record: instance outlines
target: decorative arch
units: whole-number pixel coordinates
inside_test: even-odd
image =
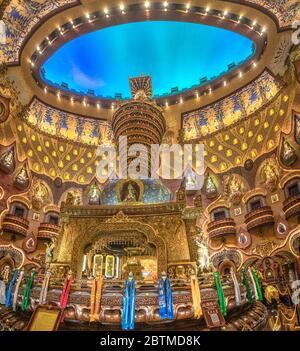
[[[8,256],[5,256],[1,258],[0,259],[0,274],[5,266],[9,266],[11,270],[14,270],[16,267],[15,261],[13,260],[11,256],[7,255]]]
[[[243,267],[247,270],[248,268],[252,266],[260,260],[260,258],[256,257],[250,257],[252,258],[248,258],[243,264]]]
[[[3,260],[1,259],[8,258],[14,262],[14,266],[15,268],[19,268],[23,266],[25,259],[25,257],[24,252],[17,248],[12,245],[0,245],[0,258],[1,262]]]
[[[104,222],[94,223],[88,226],[89,220],[86,221],[86,229],[85,233],[78,233],[71,250],[71,260],[70,264],[72,271],[77,272],[77,276],[80,277],[81,273],[81,266],[84,248],[88,244],[94,241],[101,236],[101,233],[115,233],[133,230],[140,233],[145,236],[148,242],[156,247],[157,260],[158,274],[164,271],[167,271],[167,251],[165,241],[161,237],[157,235],[154,229],[149,225],[129,218],[122,213],[124,212],[119,212],[116,216]]]
[[[30,201],[27,197],[19,195],[14,195],[10,197],[7,202],[9,207],[12,203],[16,203],[17,202],[22,204],[27,207],[27,208],[29,211],[32,207],[32,205]]]
[[[250,191],[245,194],[242,200],[245,204],[251,199],[257,196],[261,196],[266,197],[267,195],[267,190],[262,188],[257,188],[259,189],[254,189]]]
[[[300,231],[298,231],[292,235],[289,240],[289,246],[292,253],[295,257],[300,257]]]
[[[225,260],[221,262],[218,268],[219,272],[222,276],[227,274],[227,269],[231,270],[232,269],[236,272],[238,268],[233,261],[226,259]]]
[[[234,267],[235,265],[235,270],[238,271],[242,263],[242,258],[240,252],[236,250],[223,250],[225,251],[218,252],[210,257],[210,261],[212,262],[214,267],[219,270],[221,269],[224,262],[228,264],[228,262],[231,262]]]
[[[282,178],[279,183],[280,188],[283,189],[286,185],[286,184],[294,179],[300,179],[300,171],[287,171],[287,172]]]
[[[227,200],[226,202],[224,199],[221,199],[219,198],[211,204],[207,206],[204,212],[206,218],[210,218],[210,213],[216,209],[219,208],[225,208],[229,210],[230,210],[230,205]]]

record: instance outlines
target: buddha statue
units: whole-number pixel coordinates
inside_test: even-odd
[[[27,172],[25,167],[22,167],[22,168],[15,178],[15,182],[16,186],[20,187],[21,188],[26,188],[28,186],[29,180]]]
[[[136,202],[137,200],[137,195],[136,190],[130,182],[127,189],[127,193],[126,196],[124,200],[126,202]]]
[[[13,171],[15,167],[14,151],[15,150],[11,149],[10,150],[3,154],[0,159],[0,165],[1,169],[7,173],[9,173]]]

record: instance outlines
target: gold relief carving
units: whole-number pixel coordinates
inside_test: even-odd
[[[70,265],[69,264],[59,263],[60,264],[55,263],[51,263],[50,265],[50,269],[52,277],[56,279],[61,279],[65,278],[70,269]]]
[[[72,217],[72,214],[68,218],[69,223],[63,223],[62,236],[58,245],[58,253],[56,262],[69,262],[72,270],[77,271],[80,276],[81,272],[81,267],[83,256],[84,247],[89,244],[114,235],[118,237],[125,233],[134,232],[145,236],[148,243],[152,243],[156,248],[158,264],[158,274],[165,270],[166,272],[168,262],[190,261],[189,247],[184,223],[181,217],[181,212],[174,214],[168,214],[161,216],[142,216],[130,217],[120,210],[117,214],[109,218],[95,214],[95,217]]]
[[[260,168],[260,180],[261,184],[264,184],[267,190],[271,191],[271,192],[276,190],[282,172],[275,157],[271,157],[271,158],[265,160],[261,167]]]
[[[225,198],[229,200],[234,205],[239,205],[243,196],[245,190],[245,186],[243,181],[240,176],[233,174],[231,175],[227,175],[223,177],[223,181],[224,193]]]
[[[253,255],[254,254],[256,254],[262,257],[266,257],[271,255],[273,251],[274,251],[278,248],[278,244],[274,241],[265,241],[260,243],[252,250]]]
[[[30,191],[30,194],[32,202],[33,207],[37,210],[41,210],[43,206],[44,206],[50,202],[51,202],[50,193],[48,187],[44,182],[37,178],[34,178],[33,181]]]
[[[170,235],[168,232],[167,238],[168,246],[169,260],[172,261],[176,261],[179,259],[184,260],[188,260],[191,258],[190,257],[186,235],[184,225],[181,223],[179,227],[177,229],[175,235]]]
[[[190,279],[191,275],[195,274],[195,273],[197,270],[195,262],[191,262],[189,263],[181,263],[168,265],[168,276],[172,279],[181,279],[185,280]]]
[[[151,224],[165,241],[167,245],[168,255],[168,262],[175,262],[181,260],[190,260],[190,256],[188,246],[187,236],[185,231],[185,227],[184,223],[181,218],[181,214],[179,215],[173,215],[159,216],[151,219]],[[145,217],[148,219],[150,217]]]
[[[122,223],[135,222],[133,221],[135,220],[131,219],[121,211],[119,211],[116,215],[111,218],[110,217],[107,221],[106,219],[106,223]]]
[[[272,204],[277,203],[275,202],[279,202],[279,195],[277,194],[275,194],[271,196],[271,200]]]
[[[152,226],[146,223],[147,222],[142,216],[141,220],[134,218],[129,218],[120,211],[119,213],[109,220],[104,218],[94,217],[69,218],[69,223],[65,223],[63,226],[61,243],[58,244],[59,250],[56,262],[69,262],[72,270],[76,271],[79,277],[81,274],[81,267],[83,256],[84,247],[88,244],[92,243],[100,239],[107,234],[118,236],[125,232],[132,231],[139,233],[147,238],[147,242],[152,243],[156,248],[158,264],[158,273],[167,270],[167,260],[168,254],[166,248],[166,241],[157,232]]]

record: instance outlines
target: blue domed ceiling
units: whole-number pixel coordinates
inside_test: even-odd
[[[105,28],[78,37],[67,43],[55,52],[44,64],[42,68],[42,76],[46,83],[53,85],[59,85],[65,82],[64,86],[85,94],[90,90],[100,97],[110,97],[114,98],[116,94],[121,94],[123,99],[130,97],[129,77],[138,76],[142,73],[152,76],[154,96],[170,95],[172,89],[176,88],[180,91],[191,88],[200,84],[200,79],[204,77],[211,80],[228,72],[228,66],[234,63],[238,66],[252,57],[255,53],[254,45],[251,40],[237,33],[216,27],[200,24],[171,21],[148,21],[129,23]]]

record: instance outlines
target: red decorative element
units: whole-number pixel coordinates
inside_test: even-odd
[[[63,309],[65,309],[67,306],[68,301],[71,288],[71,285],[73,281],[73,277],[68,275],[65,281],[63,289],[60,300],[60,307]],[[61,319],[61,323],[63,323],[64,319],[64,314],[63,314]]]
[[[22,247],[23,249],[26,253],[30,253],[34,252],[36,248],[37,242],[35,235],[32,233],[26,237],[23,242]]]

